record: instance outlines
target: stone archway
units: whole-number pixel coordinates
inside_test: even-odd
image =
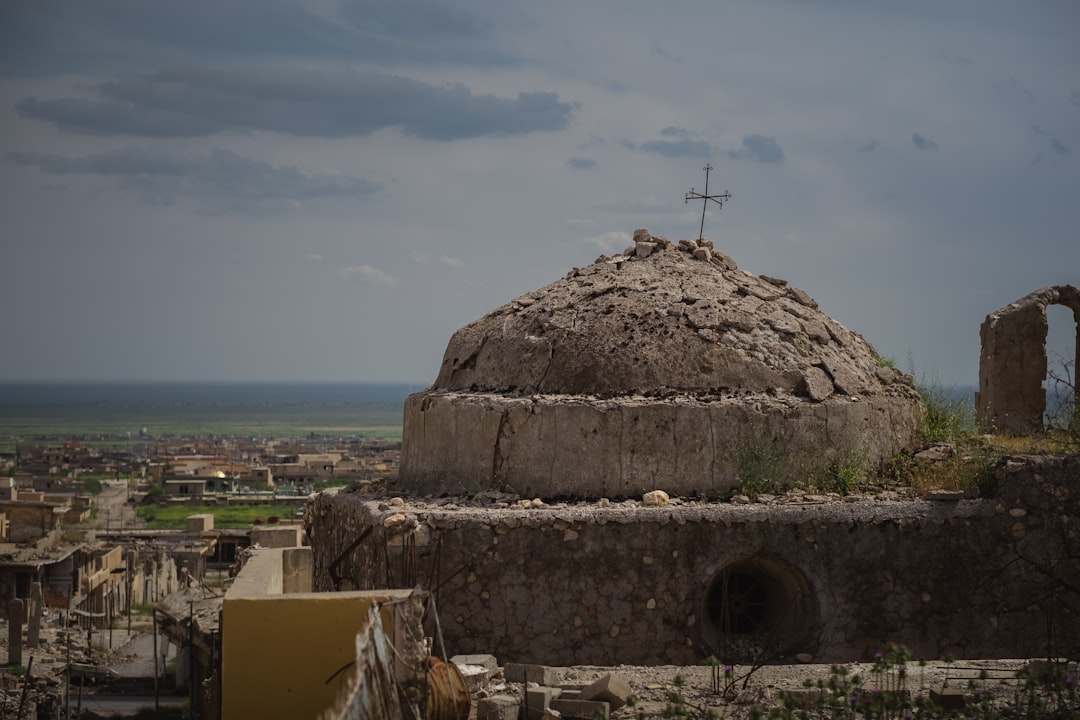
[[[1070,284],[1040,289],[987,316],[980,328],[981,349],[979,375],[979,388],[975,395],[976,412],[981,424],[1005,431],[1021,433],[1042,430],[1047,395],[1042,384],[1047,372],[1047,306],[1057,304],[1070,308],[1077,324],[1076,347],[1073,358],[1074,372],[1080,359],[1080,290]]]

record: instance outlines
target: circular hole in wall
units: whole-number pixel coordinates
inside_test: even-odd
[[[705,598],[703,631],[706,645],[715,650],[750,641],[757,644],[766,643],[782,653],[805,647],[817,623],[815,604],[804,576],[794,567],[782,561],[766,557],[754,557],[738,560],[723,568],[709,583]]]

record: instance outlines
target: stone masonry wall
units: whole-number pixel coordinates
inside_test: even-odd
[[[740,453],[755,452],[778,459],[773,480],[786,481],[822,473],[846,453],[869,466],[879,466],[905,447],[906,439],[915,436],[917,417],[907,399],[887,396],[837,397],[813,404],[762,396],[760,403],[751,397],[741,396],[707,402],[688,397],[660,400],[641,397],[606,401],[565,396],[504,397],[495,394],[432,392],[411,395],[405,403],[404,434],[410,441],[402,458],[401,479],[408,492],[461,494],[490,489],[549,497],[633,498],[648,490],[663,489],[672,493],[715,498],[726,495],[738,484]]]
[[[554,664],[692,664],[719,652],[715,581],[726,569],[743,568],[764,587],[774,615],[762,632],[733,635],[729,656],[750,645],[766,646],[781,660],[805,652],[824,662],[867,659],[890,642],[906,644],[917,657],[1023,657],[1080,651],[1078,563],[1068,554],[1080,552],[1080,459],[1013,459],[999,470],[999,498],[953,501],[829,500],[823,497],[796,504],[677,504],[644,508],[638,501],[472,508],[442,500],[385,501],[346,492],[320,494],[309,504],[306,522],[314,550],[317,590],[425,586],[435,593],[443,633],[451,653],[491,652],[502,660]]]

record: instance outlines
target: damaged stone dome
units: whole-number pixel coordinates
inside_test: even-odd
[[[878,464],[914,442],[919,416],[918,397],[905,376],[880,364],[868,341],[825,315],[809,295],[779,279],[748,273],[706,241],[671,242],[638,229],[633,249],[569,273],[565,278],[516,299],[458,330],[451,338],[434,385],[406,400],[400,482],[411,492],[453,493],[495,489],[532,496],[623,497],[658,488],[679,494],[723,495],[747,477],[746,457],[772,458],[765,480],[778,484],[826,470],[841,454],[867,465]]]

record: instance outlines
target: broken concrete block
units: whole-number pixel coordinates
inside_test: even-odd
[[[507,682],[532,682],[544,686],[557,686],[560,681],[560,675],[555,669],[542,665],[511,663],[507,663],[503,671],[504,677]]]
[[[552,701],[551,708],[567,718],[578,718],[586,720],[608,720],[610,709],[608,702],[558,698]]]
[[[492,678],[492,673],[486,668],[480,665],[458,664],[454,663],[460,672],[470,693],[475,693],[486,686]]]
[[[463,665],[468,665],[481,666],[487,669],[493,676],[498,670],[497,660],[494,655],[486,654],[471,654],[467,655],[455,655],[449,660],[460,668]]]
[[[943,709],[948,710],[961,710],[965,708],[966,704],[966,697],[964,691],[960,688],[941,687],[943,688],[932,688],[929,693],[931,701]]]
[[[538,686],[527,688],[523,705],[526,711],[525,720],[542,720],[550,707],[552,701],[555,697],[555,688],[549,687]]]
[[[459,670],[464,678],[471,692],[475,692],[486,685],[489,680],[498,672],[497,660],[494,656],[487,654],[475,654],[471,655],[454,655],[450,660]]]
[[[610,673],[603,676],[583,690],[579,698],[584,701],[592,700],[605,701],[610,705],[612,710],[617,710],[625,705],[631,694],[630,686],[622,677],[616,674]]]
[[[495,695],[479,699],[477,703],[477,720],[518,720],[520,703],[517,698],[509,695]]]

